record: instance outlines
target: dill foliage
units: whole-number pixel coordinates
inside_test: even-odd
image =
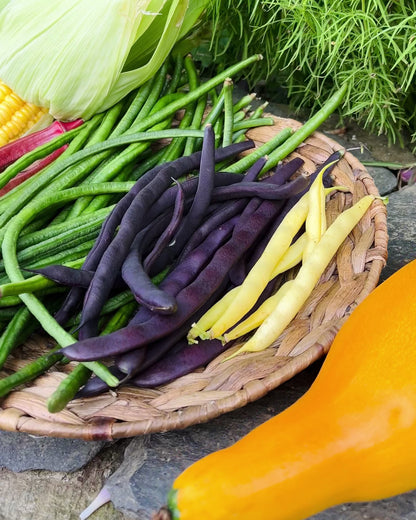
[[[254,85],[261,80],[271,84],[277,81],[287,88],[288,97],[295,106],[317,109],[345,82],[349,85],[341,115],[353,117],[373,133],[388,134],[391,141],[398,140],[401,130],[408,129],[416,139],[415,105],[416,43],[416,0],[211,0],[205,23],[205,33],[210,35],[205,46],[205,65],[208,56],[222,68],[253,53],[261,53],[265,57],[247,75],[248,84]]]

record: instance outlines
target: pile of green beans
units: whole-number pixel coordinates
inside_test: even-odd
[[[16,161],[0,174],[0,188],[24,169],[67,143],[68,147],[61,156],[48,166],[0,198],[0,240],[2,254],[0,260],[0,370],[9,356],[34,330],[41,329],[58,343],[54,349],[12,374],[3,369],[0,385],[0,396],[4,396],[18,385],[32,380],[56,363],[66,361],[57,350],[74,342],[76,337],[77,317],[61,327],[52,316],[64,290],[40,275],[33,275],[29,270],[56,263],[79,268],[98,235],[102,223],[115,204],[147,170],[153,167],[192,153],[201,148],[204,126],[212,124],[219,147],[244,139],[247,129],[262,125],[273,125],[273,120],[263,115],[263,106],[251,112],[252,94],[234,101],[232,77],[262,57],[253,56],[225,70],[206,81],[202,81],[191,56],[169,58],[154,77],[105,113],[96,115],[79,127],[30,152]],[[243,172],[259,157],[269,154],[276,164],[318,127],[339,104],[344,94],[342,90],[303,129],[294,133],[287,129],[257,151],[234,164],[221,164],[222,171]],[[80,363],[49,401],[49,410],[54,411],[62,409],[93,371],[110,386],[116,386],[118,381],[101,362]],[[138,308],[128,290],[111,297],[102,311],[101,334],[107,334],[123,326]]]

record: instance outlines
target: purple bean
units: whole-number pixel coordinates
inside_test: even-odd
[[[87,322],[97,323],[100,312],[112,289],[114,281],[124,262],[137,233],[148,210],[151,206],[169,186],[174,178],[179,175],[178,171],[169,165],[159,171],[157,175],[139,192],[130,205],[122,219],[118,232],[104,252],[97,266],[93,278],[85,296],[81,317],[81,329]]]
[[[201,308],[208,299],[220,292],[228,277],[228,271],[234,264],[250,247],[261,234],[266,226],[274,219],[279,209],[278,205],[270,201],[266,201],[247,219],[246,226],[241,228],[239,233],[234,235],[222,246],[215,253],[212,259],[194,280],[177,294],[178,309],[176,313],[170,316],[158,315],[136,326],[132,325],[133,319],[128,326],[106,336],[95,337],[80,341],[62,349],[61,352],[71,360],[88,361],[110,357],[148,344],[171,333],[193,316],[197,310]]]
[[[171,352],[149,368],[130,379],[126,380],[126,384],[141,387],[149,388],[169,383],[177,378],[187,374],[200,367],[205,365],[214,359],[221,353],[225,351],[230,345],[225,345],[219,340],[204,340],[192,345],[187,344],[186,338],[181,341],[177,352]]]
[[[121,221],[123,216],[138,193],[165,165],[159,165],[145,173],[135,184],[133,188],[121,199],[102,225],[99,235],[94,246],[88,254],[82,269],[91,270],[95,270],[104,252],[113,238],[115,232]],[[81,304],[84,293],[82,288],[75,287],[71,289],[60,309],[55,315],[55,319],[60,323],[65,323]],[[229,146],[215,150],[215,159],[216,163],[235,156],[255,146],[253,140],[248,140],[239,143],[235,143]],[[180,157],[171,163],[182,175],[186,175],[197,168],[200,162],[201,152],[196,152],[188,156]]]
[[[123,263],[121,271],[123,279],[132,292],[136,300],[151,310],[163,313],[171,313],[175,312],[177,307],[175,298],[164,291],[153,283],[142,263],[142,258],[146,245],[146,240],[152,239],[156,234],[160,239],[155,247],[163,247],[165,241],[171,239],[172,235],[177,227],[183,211],[184,203],[184,193],[178,184],[176,208],[167,226],[165,224],[165,220],[164,215],[159,216],[158,221],[159,227],[154,221],[149,232],[147,227],[141,232],[136,235],[129,252]],[[158,251],[153,248],[153,252],[156,259]],[[159,229],[161,223],[161,229]]]
[[[201,244],[213,231],[221,226],[231,218],[241,213],[247,203],[247,201],[243,199],[237,199],[225,205],[220,209],[216,211],[200,225],[198,229],[193,233],[184,247],[178,261],[180,261]]]
[[[41,268],[25,269],[27,271],[35,274],[39,274],[61,285],[72,287],[76,287],[87,288],[91,282],[94,272],[57,264],[46,266]],[[115,284],[115,288],[121,289],[125,289],[126,285],[121,278],[117,278]]]
[[[304,163],[304,160],[299,157],[296,157],[285,163],[282,163],[278,165],[273,173],[262,178],[267,181],[265,182],[270,182],[270,179],[273,178],[273,183],[281,185],[288,181]]]
[[[216,211],[207,219],[198,228],[189,239],[187,243],[184,247],[180,256],[180,260],[201,243],[211,232],[230,218],[242,212],[248,203],[247,201],[242,199],[243,200],[234,200],[227,204],[217,211]],[[241,182],[253,182],[258,176],[267,160],[266,158],[260,158],[254,163],[246,173]]]
[[[183,189],[178,182],[178,189],[171,221],[164,231],[157,240],[151,252],[146,257],[143,263],[143,265],[145,272],[149,272],[152,265],[164,248],[168,246],[169,243],[173,238],[179,226],[184,212],[185,204],[185,197]]]
[[[174,352],[177,350],[176,346],[178,341],[185,337],[191,326],[194,321],[199,319],[211,306],[215,302],[215,298],[211,297],[191,318],[166,337],[152,343],[143,348],[138,348],[127,352],[115,358],[115,364],[123,373],[127,374],[127,377],[131,377],[137,373],[147,369],[164,356],[168,352]],[[142,355],[145,350],[145,356]]]
[[[174,201],[176,196],[177,186],[172,186],[165,191],[152,207],[147,215],[146,220],[150,222],[158,215],[174,205]],[[240,182],[244,177],[243,175],[224,172],[216,172],[214,178],[214,186],[224,186]],[[192,177],[180,183],[184,191],[186,199],[190,199],[192,201],[198,185],[198,177]]]
[[[231,219],[219,227],[214,231],[196,248],[185,257],[162,281],[159,286],[160,289],[175,297],[181,290],[192,282],[213,256],[215,252],[231,235],[237,219]],[[153,313],[142,306],[131,320],[130,324],[136,326],[144,322],[153,317]]]
[[[123,374],[124,378],[130,378],[142,371],[150,367],[167,353],[171,351],[175,345],[181,338],[185,337],[187,332],[192,324],[189,320],[184,326],[180,327],[171,334],[152,343],[143,348],[136,348],[118,356],[115,360],[115,365]]]
[[[218,187],[213,190],[213,200],[217,201],[228,200],[233,198],[256,197],[267,200],[276,200],[289,198],[304,190],[310,184],[308,177],[300,176],[291,181],[280,186],[270,183],[251,182],[234,184],[236,185]]]

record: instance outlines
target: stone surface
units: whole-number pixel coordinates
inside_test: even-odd
[[[383,270],[381,279],[385,279],[401,267],[416,257],[416,185],[412,185],[390,194],[387,208],[388,220],[387,218],[389,239],[388,248],[388,261],[385,269]]]
[[[124,450],[121,443],[117,448],[113,446],[109,449],[104,449],[88,464],[82,469],[73,472],[57,471],[59,462],[55,471],[39,470],[16,473],[4,468],[0,470],[0,520],[78,520],[80,514],[99,491],[108,476],[114,472],[120,464]],[[123,514],[115,510],[113,505],[109,503],[96,512],[92,520],[128,520]],[[26,444],[27,438],[21,437],[21,444],[15,456],[37,447]],[[58,460],[60,453],[62,458],[66,455],[61,453],[56,444],[54,458]]]
[[[50,437],[37,437],[23,433],[5,432],[0,431],[0,467],[9,469],[15,472],[20,472],[28,470],[46,470],[55,471],[72,472],[81,468],[87,464],[104,446],[105,442],[87,442],[79,440],[67,439],[58,439]],[[21,449],[23,445],[25,449]]]

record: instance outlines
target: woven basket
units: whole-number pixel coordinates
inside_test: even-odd
[[[49,414],[44,403],[72,365],[57,366],[28,386],[15,391],[0,402],[0,430],[20,431],[38,435],[96,440],[106,440],[177,429],[204,422],[242,406],[263,396],[304,369],[327,352],[338,330],[354,307],[376,287],[387,256],[387,234],[386,209],[381,201],[375,201],[371,208],[343,244],[329,265],[312,294],[294,320],[282,334],[274,346],[258,353],[250,353],[222,362],[238,345],[228,350],[204,368],[182,377],[171,383],[154,389],[124,387],[116,392],[108,392],[98,397],[71,401],[64,411],[56,414]],[[342,211],[367,193],[378,195],[374,182],[362,164],[348,151],[333,171],[334,183],[348,187],[352,192],[337,192],[332,195],[327,207],[327,215],[329,224]],[[303,171],[311,173],[333,152],[342,147],[321,133],[315,133],[289,157],[300,156],[304,161]],[[35,335],[7,364],[6,371],[15,370],[44,351],[47,339]],[[301,124],[290,119],[275,118],[275,125],[251,130],[248,135],[260,145],[284,127],[298,128]]]

